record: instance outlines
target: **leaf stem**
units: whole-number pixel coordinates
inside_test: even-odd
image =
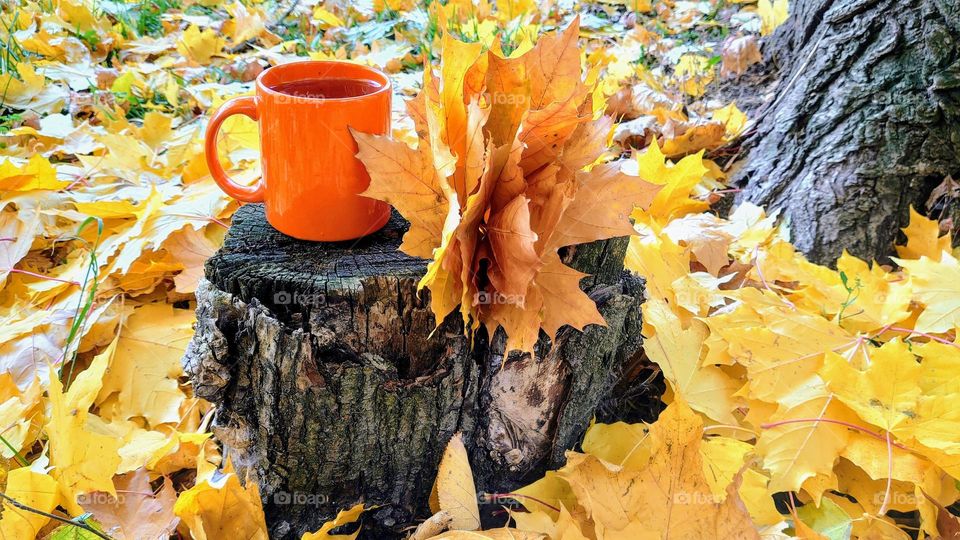
[[[879,515],[884,515],[887,511],[890,500],[890,496],[892,488],[893,459],[892,450],[892,443],[889,432],[886,432],[886,440],[888,463],[888,473],[885,491],[883,501],[880,509],[879,510]]]
[[[800,419],[793,419],[783,420],[771,423],[761,424],[761,429],[771,429],[782,425],[798,423],[817,423],[822,422],[835,424],[844,426],[855,430],[883,441],[888,440],[885,436],[869,429],[852,423],[840,420],[825,418],[802,418]],[[891,445],[910,452],[909,448],[895,441],[891,441]]]
[[[900,327],[893,326],[889,326],[888,329],[893,331],[910,334],[914,334],[947,345],[952,346],[956,348],[960,348],[960,345],[943,338],[938,337],[927,333]]]
[[[0,492],[0,498],[5,500],[18,509],[33,513],[70,525],[80,528],[104,540],[113,540],[111,537],[99,531],[85,523],[66,518],[28,506],[18,501],[2,492]]]
[[[728,429],[741,431],[749,433],[755,436],[758,434],[755,431],[749,428],[744,427],[730,424],[714,424],[710,425],[704,426],[703,431],[723,429]]]
[[[76,286],[80,286],[80,283],[72,280],[68,280],[60,278],[55,277],[47,276],[29,271],[15,268],[10,268],[5,270],[11,273],[17,273],[27,275],[38,278],[53,281],[69,284]]]

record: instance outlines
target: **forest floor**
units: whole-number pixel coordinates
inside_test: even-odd
[[[868,538],[950,537],[960,525],[946,508],[960,498],[960,387],[952,377],[960,365],[955,328],[960,322],[960,266],[937,222],[915,214],[893,268],[838,253],[834,268],[810,264],[789,243],[789,225],[747,202],[718,216],[710,205],[729,205],[736,192],[724,185],[739,143],[774,92],[776,71],[761,55],[761,45],[787,16],[787,1],[703,1],[506,2],[362,0],[352,2],[176,0],[126,2],[111,0],[13,0],[0,7],[0,413],[0,538],[266,538],[259,491],[234,473],[209,430],[214,409],[193,395],[179,363],[193,332],[195,291],[206,261],[221,244],[237,205],[212,182],[202,151],[208,113],[231,97],[251,94],[255,77],[271,66],[298,59],[339,59],[377,66],[394,82],[393,140],[417,145],[419,136],[403,102],[421,92],[425,67],[442,63],[445,35],[514,58],[536,51],[540,39],[579,25],[577,63],[590,96],[587,112],[617,121],[591,165],[616,161],[624,173],[656,186],[656,195],[632,213],[635,231],[625,265],[646,279],[645,352],[622,382],[637,399],[607,403],[602,416],[654,422],[595,424],[563,469],[508,496],[524,507],[504,517],[504,529],[467,533],[478,505],[465,455],[454,439],[439,470],[440,506],[416,537],[567,538],[665,537]],[[217,144],[234,177],[251,182],[260,175],[256,123],[232,117]],[[310,538],[350,538],[364,509],[363,503],[346,511]],[[667,391],[650,390],[657,379]]]

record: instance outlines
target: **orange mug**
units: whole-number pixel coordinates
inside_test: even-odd
[[[379,70],[361,65],[334,61],[304,61],[279,65],[266,70],[257,77],[255,96],[233,98],[222,105],[211,118],[206,130],[205,157],[213,179],[229,195],[244,202],[264,202],[268,222],[282,233],[302,240],[333,241],[356,239],[379,230],[389,220],[390,208],[386,203],[358,195],[368,188],[370,180],[365,168],[356,157],[357,146],[348,128],[382,136],[390,131],[391,85],[387,76]],[[244,114],[259,123],[262,177],[252,186],[240,185],[230,179],[219,162],[216,149],[217,134],[224,120],[233,114]]]

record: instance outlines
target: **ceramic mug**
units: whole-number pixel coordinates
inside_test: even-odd
[[[361,162],[355,157],[357,146],[348,128],[382,136],[390,131],[391,85],[387,76],[379,70],[361,65],[334,61],[305,61],[279,65],[265,70],[256,79],[254,96],[233,98],[222,105],[211,118],[206,130],[205,157],[213,179],[229,195],[244,202],[264,202],[268,222],[279,231],[299,239],[319,241],[338,241],[358,238],[379,230],[389,220],[390,208],[386,203],[358,195],[368,187],[370,178]],[[217,134],[224,120],[233,114],[244,114],[259,123],[262,176],[254,185],[244,186],[232,181],[219,162],[216,149]]]

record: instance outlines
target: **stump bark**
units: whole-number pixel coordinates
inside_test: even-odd
[[[642,282],[622,270],[626,237],[570,248],[564,255],[567,264],[592,275],[580,284],[596,300],[608,326],[590,326],[583,332],[564,327],[552,344],[542,332],[534,356],[513,354],[504,360],[504,335],[481,330],[467,337],[457,312],[437,326],[429,308],[428,291],[416,291],[427,262],[397,252],[406,223],[396,214],[381,232],[351,243],[310,243],[284,236],[267,225],[261,205],[246,205],[237,212],[223,247],[206,264],[206,278],[197,290],[197,330],[183,361],[196,394],[217,405],[213,430],[240,473],[260,486],[271,537],[292,538],[316,529],[339,509],[361,502],[381,506],[365,516],[364,535],[371,538],[398,537],[405,526],[429,514],[427,501],[443,450],[453,433],[463,432],[479,491],[502,492],[534,479],[564,461],[564,451],[577,445],[599,404],[608,395],[626,361],[640,348]]]
[[[960,168],[960,0],[799,0],[790,4],[790,17],[764,46],[764,55],[780,68],[780,82],[773,105],[759,111],[756,134],[747,141],[746,159],[733,178],[744,189],[740,198],[783,211],[791,226],[794,243],[814,261],[831,264],[845,248],[859,257],[883,259],[890,254],[899,229],[907,225],[909,205],[922,210],[933,188]]]

